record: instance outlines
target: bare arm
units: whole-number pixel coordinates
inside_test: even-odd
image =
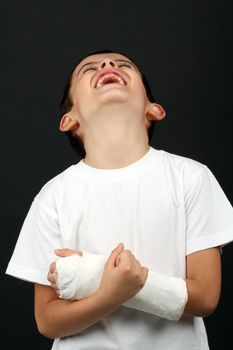
[[[123,245],[119,245],[111,254],[106,264],[102,279],[101,285],[98,291],[90,297],[77,301],[60,300],[55,291],[50,287],[37,284],[35,287],[35,316],[39,332],[50,338],[56,338],[73,335],[89,327],[117,309],[123,303],[137,293],[143,286],[147,277],[147,269],[142,266],[129,251],[123,251],[122,256],[121,263],[116,267],[116,257],[124,250]]]
[[[110,305],[106,305],[97,294],[95,294],[85,299],[78,301],[72,301],[59,299],[57,295],[52,288],[44,285],[36,284],[35,287],[35,316],[39,332],[45,336],[53,339],[75,334],[97,322],[107,315],[114,311],[119,306],[116,304]]]
[[[188,300],[184,311],[184,315],[188,315],[201,317],[205,317],[211,314],[215,309],[218,303],[220,295],[221,289],[221,267],[220,252],[218,247],[199,251],[191,254],[187,256],[187,260],[186,264],[187,268],[187,277],[186,282],[188,294]]]

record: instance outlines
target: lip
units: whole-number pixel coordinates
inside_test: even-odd
[[[117,75],[118,76],[124,81],[125,85],[127,85],[127,80],[128,80],[126,76],[121,71],[120,73],[117,69],[111,68],[113,69],[106,69],[100,72],[96,75],[93,76],[91,80],[91,86],[94,88],[96,88],[96,86],[100,78],[104,76],[106,74],[112,73]]]

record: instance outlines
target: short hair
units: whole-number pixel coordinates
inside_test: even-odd
[[[63,94],[60,105],[60,117],[67,113],[72,109],[73,105],[72,97],[70,93],[72,82],[73,73],[78,64],[85,58],[94,55],[108,53],[115,53],[120,54],[130,59],[137,67],[141,75],[141,77],[146,93],[147,97],[150,102],[156,102],[153,95],[148,81],[145,75],[132,58],[119,51],[107,50],[101,50],[99,51],[91,52],[81,59],[73,68],[70,73],[66,82]],[[68,131],[64,133],[66,134],[73,149],[83,158],[84,158],[86,154],[83,141],[78,135],[73,135],[72,131]],[[151,141],[155,124],[155,121],[149,121],[149,126],[147,131],[148,135],[149,142]]]

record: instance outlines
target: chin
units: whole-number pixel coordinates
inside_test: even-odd
[[[128,98],[128,96],[120,91],[107,91],[109,92],[101,95],[99,101],[105,104],[110,103],[120,103],[127,102]]]

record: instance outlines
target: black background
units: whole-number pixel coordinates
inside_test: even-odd
[[[4,275],[5,270],[13,250],[22,224],[33,198],[45,182],[72,164],[78,162],[79,158],[70,147],[65,137],[58,130],[58,107],[67,75],[79,58],[93,50],[108,49],[120,50],[133,57],[143,68],[158,102],[166,109],[167,117],[156,126],[151,144],[156,148],[191,158],[207,165],[215,175],[231,203],[233,203],[232,172],[232,40],[231,32],[232,1],[204,0],[136,1],[34,1],[1,1],[1,176],[1,195],[2,199],[1,216],[1,320],[0,349],[14,349],[15,345],[23,349],[50,349],[52,342],[37,333],[33,313],[33,285]],[[223,340],[232,344],[232,327],[233,301],[232,264],[233,246],[227,245],[222,256],[223,282],[220,303],[214,314],[205,319],[211,349],[221,349]]]

